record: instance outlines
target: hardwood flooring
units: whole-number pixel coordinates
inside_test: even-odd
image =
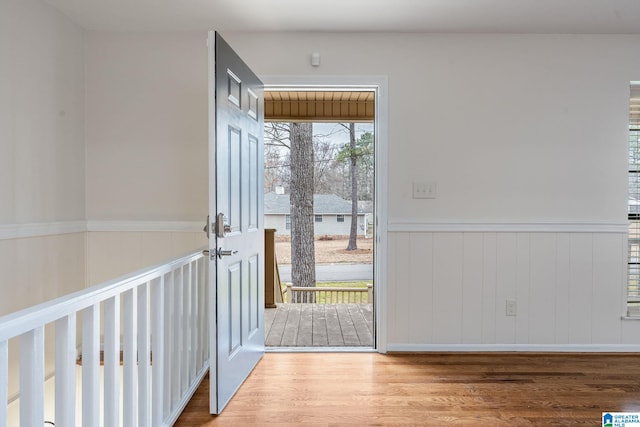
[[[437,425],[506,426],[601,425],[602,411],[640,411],[640,354],[537,354],[523,353],[422,354],[332,353],[267,353],[221,414],[215,417],[208,414],[209,379],[205,380],[175,425],[180,426],[364,426]]]
[[[362,346],[373,347],[373,309],[372,304],[278,304],[277,309],[265,309],[265,346],[270,347],[355,347]]]

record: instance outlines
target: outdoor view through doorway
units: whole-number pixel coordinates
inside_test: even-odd
[[[275,255],[278,266],[281,293],[276,291],[275,307],[265,309],[265,347],[270,348],[373,348],[375,344],[374,299],[374,259],[375,105],[375,91],[317,90],[265,90],[265,136],[264,219],[265,229],[274,233]]]

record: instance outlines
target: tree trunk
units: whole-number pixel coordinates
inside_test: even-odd
[[[313,202],[314,188],[314,156],[312,140],[312,123],[291,123],[290,132],[291,177],[290,186],[291,242],[292,277],[293,286],[308,287],[315,287],[314,218]],[[314,294],[306,294],[302,297],[290,302],[315,302]]]
[[[357,250],[357,237],[358,215],[358,196],[357,173],[357,157],[355,131],[355,123],[350,123],[349,127],[350,141],[350,166],[351,188],[351,197],[352,205],[351,214],[350,235],[348,245],[346,250]]]

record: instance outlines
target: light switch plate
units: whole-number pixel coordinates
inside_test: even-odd
[[[436,198],[436,182],[413,182],[413,199],[431,199]]]

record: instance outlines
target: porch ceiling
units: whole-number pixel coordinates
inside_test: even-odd
[[[375,114],[374,91],[271,91],[267,90],[264,95],[265,121],[272,122],[373,122]]]

